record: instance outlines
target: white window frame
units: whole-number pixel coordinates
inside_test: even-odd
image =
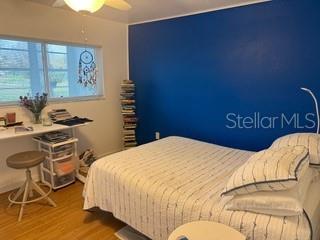
[[[0,35],[0,39],[3,40],[21,41],[37,43],[41,44],[41,50],[43,67],[44,83],[44,91],[49,94],[48,97],[48,102],[51,103],[79,102],[84,101],[105,100],[105,87],[103,61],[102,51],[102,47],[96,45],[72,43],[68,42],[52,41],[20,37],[16,37],[6,36]],[[94,50],[98,71],[97,76],[97,88],[98,94],[90,96],[66,97],[51,97],[49,84],[47,46],[49,44],[67,46],[84,47],[93,48]],[[15,106],[19,105],[19,100],[13,101],[0,102],[0,107]],[[9,68],[13,70],[16,68]],[[16,69],[19,71],[22,69]],[[29,71],[31,69],[25,69]]]

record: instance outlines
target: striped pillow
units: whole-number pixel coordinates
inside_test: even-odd
[[[310,158],[310,165],[313,166],[320,166],[320,136],[319,134],[311,133],[294,133],[296,134],[292,134],[284,136],[275,140],[270,148],[274,149],[286,146],[294,146],[299,145],[304,146],[308,149]]]
[[[247,162],[234,172],[227,184],[227,185],[222,194],[228,196],[245,194],[260,191],[274,191],[290,189],[296,185],[301,176],[305,173],[309,166],[309,156],[307,148],[303,146],[289,146],[277,149],[267,149],[259,152],[250,157]]]

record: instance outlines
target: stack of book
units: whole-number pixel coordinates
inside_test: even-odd
[[[53,122],[64,120],[71,118],[72,118],[71,114],[65,109],[53,109],[52,111],[48,112],[48,114],[50,118]]]
[[[123,80],[121,84],[121,98],[122,112],[124,124],[123,125],[123,133],[124,149],[128,149],[137,146],[136,136],[136,132],[135,132],[137,125],[138,118],[136,116],[135,95],[135,84],[130,80]]]
[[[54,132],[46,133],[42,135],[34,137],[34,139],[42,141],[48,143],[53,144],[67,141],[73,138],[68,134],[63,132],[57,131]]]

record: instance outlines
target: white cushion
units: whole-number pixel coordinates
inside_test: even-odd
[[[300,145],[304,146],[308,149],[310,157],[310,165],[313,166],[320,166],[320,135],[315,133],[294,133],[296,134],[292,134],[281,137],[274,141],[270,148],[273,149],[280,148],[286,146],[295,146]]]
[[[306,198],[309,187],[313,179],[317,175],[314,169],[309,168],[306,173],[301,179],[296,186],[288,190],[270,192],[258,192],[242,195],[238,195],[233,197],[226,205],[226,209],[230,210],[241,211],[248,211],[256,213],[263,214],[279,216],[290,216],[301,215],[303,212],[303,204]]]
[[[247,162],[234,172],[228,182],[222,195],[237,195],[260,191],[276,191],[289,189],[295,186],[300,178],[309,167],[309,159],[308,150],[303,146],[290,146],[277,149],[269,149],[261,151],[251,156]]]

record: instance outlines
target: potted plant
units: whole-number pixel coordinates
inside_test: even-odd
[[[36,124],[40,124],[41,122],[41,113],[43,109],[47,106],[47,98],[48,94],[47,93],[43,93],[41,96],[38,92],[34,97],[20,96],[20,105],[25,108],[29,110],[33,114],[34,118],[34,123]]]

